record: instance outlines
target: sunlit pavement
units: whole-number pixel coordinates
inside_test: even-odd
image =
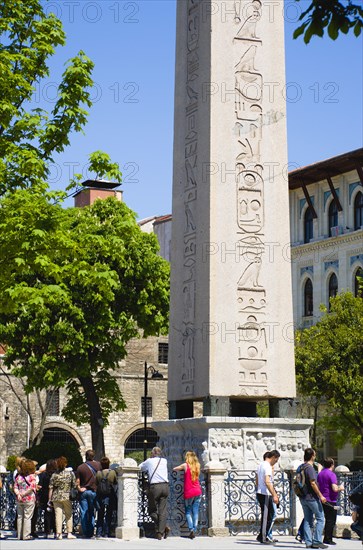
[[[247,535],[241,535],[225,537],[209,537],[203,536],[197,537],[193,540],[188,538],[176,537],[170,537],[161,541],[149,538],[144,538],[130,541],[112,538],[107,539],[103,538],[99,539],[84,539],[80,538],[73,540],[68,540],[65,538],[59,541],[52,538],[46,539],[40,538],[29,541],[19,541],[10,533],[2,532],[6,538],[1,538],[0,543],[1,550],[12,550],[25,548],[46,550],[50,548],[74,549],[101,550],[116,550],[116,548],[125,549],[148,549],[160,548],[164,550],[179,549],[189,549],[193,548],[213,550],[255,550],[265,548],[270,548],[273,546],[260,544],[254,537]],[[363,550],[363,545],[359,540],[339,539],[333,539],[338,544],[328,547],[332,550]],[[297,542],[294,537],[288,536],[278,536],[278,542],[272,547],[281,549],[286,548],[298,550],[305,550],[305,545]]]

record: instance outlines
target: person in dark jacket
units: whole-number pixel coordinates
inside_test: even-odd
[[[39,506],[44,512],[44,526],[45,538],[48,538],[52,530],[55,534],[55,521],[54,506],[48,506],[48,501],[49,485],[50,479],[53,473],[57,472],[57,463],[55,459],[47,460],[46,469],[39,474],[38,495],[38,500]]]

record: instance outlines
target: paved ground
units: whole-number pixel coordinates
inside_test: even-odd
[[[11,536],[5,539],[0,540],[0,550],[22,550],[26,548],[29,550],[33,549],[47,550],[54,547],[63,550],[83,549],[88,550],[122,550],[127,549],[134,550],[151,550],[155,549],[164,550],[189,550],[193,548],[203,550],[256,550],[270,547],[258,543],[253,537],[246,535],[236,535],[238,536],[220,537],[207,537],[203,536],[190,540],[189,538],[171,537],[165,540],[159,541],[155,539],[143,538],[138,540],[128,541],[113,538],[107,539],[82,539],[57,541],[53,539],[37,539],[33,541],[18,541]],[[304,550],[306,546],[299,543],[292,536],[279,536],[279,542],[273,546],[277,549],[283,549]],[[362,550],[363,546],[359,540],[335,539],[337,546],[329,546],[329,550]]]

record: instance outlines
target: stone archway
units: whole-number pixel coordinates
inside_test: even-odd
[[[72,442],[76,444],[78,448],[84,448],[85,444],[83,439],[75,429],[68,425],[64,423],[60,422],[48,422],[44,427],[42,442],[45,441],[57,441]]]

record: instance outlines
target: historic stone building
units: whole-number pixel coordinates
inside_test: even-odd
[[[363,276],[363,148],[289,172],[292,276],[294,323],[296,327],[309,327],[321,317],[320,304],[329,305],[329,298],[344,290],[348,290],[357,295],[358,290],[357,275]],[[335,457],[340,465],[353,459],[363,461],[363,450],[361,446],[353,449],[348,445],[337,451],[329,434],[324,434],[320,442],[320,446],[324,453]]]

